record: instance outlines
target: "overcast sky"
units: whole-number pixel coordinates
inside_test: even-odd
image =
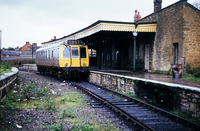
[[[133,22],[133,17],[136,9],[139,11],[142,17],[144,17],[152,13],[153,13],[153,0],[0,0],[0,30],[2,30],[2,48],[22,46],[28,41],[32,44],[33,43],[38,43],[38,45],[51,39],[55,36],[58,38],[68,35],[86,27],[90,25],[99,20],[120,21],[129,22]],[[172,4],[180,0],[163,0],[162,5],[163,8]],[[194,1],[199,1],[200,0],[189,0],[187,1],[193,5]]]

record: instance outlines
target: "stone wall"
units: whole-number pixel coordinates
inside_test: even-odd
[[[190,91],[186,90],[181,90],[179,93],[178,100],[178,104],[177,102],[178,107],[177,108],[181,110],[181,111],[186,113],[187,114],[192,115],[192,117],[199,118],[200,120],[200,93]]]
[[[183,56],[187,57],[186,58],[186,63],[190,64],[192,68],[200,67],[200,10],[195,9],[191,8],[188,7],[191,5],[185,5],[183,9],[184,10],[184,14],[183,16],[184,20],[183,27],[183,42],[184,40]]]
[[[178,44],[178,64],[184,64],[184,60],[183,57],[186,57],[186,64],[190,64],[192,68],[193,67],[200,67],[200,10],[196,9],[191,5],[183,1],[180,1],[170,6],[150,15],[146,17],[137,22],[157,22],[157,27],[154,44],[153,55],[153,67],[152,71],[158,70],[161,71],[168,71],[175,60],[175,54],[174,52],[175,44]]]
[[[181,85],[171,84],[173,83],[167,83],[156,81],[138,78],[134,77],[130,77],[126,76],[113,74],[109,73],[98,72],[94,71],[90,71],[88,81],[94,84],[108,88],[116,91],[119,90],[126,93],[134,94],[146,101],[151,101],[150,103],[159,107],[171,110],[179,110],[191,116],[199,119],[200,121],[200,90],[196,91],[191,87],[185,87]]]

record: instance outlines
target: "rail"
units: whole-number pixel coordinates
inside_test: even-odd
[[[19,71],[17,68],[13,67],[12,67],[11,71],[13,72],[5,73],[4,75],[0,76],[0,101],[2,101],[6,96],[10,91],[11,93],[11,91],[14,87],[15,82],[17,78],[17,75]]]

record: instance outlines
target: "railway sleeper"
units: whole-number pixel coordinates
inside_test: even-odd
[[[143,110],[145,111],[141,110],[128,110],[130,111],[125,111],[128,113],[132,115],[137,114],[135,113],[140,114],[144,114],[142,115],[146,116],[153,114],[156,114],[151,111]]]
[[[130,102],[122,102],[124,101],[120,102],[121,101],[117,102],[112,102],[113,104],[118,105],[130,105],[134,103]],[[109,102],[110,102],[110,101],[109,100]]]
[[[165,121],[167,119],[163,117],[152,117],[148,118],[144,117],[139,117],[141,118],[136,118],[139,120],[146,123],[147,122],[158,122]]]
[[[163,131],[163,129],[167,131],[187,131],[189,130],[183,127],[172,126],[166,125],[157,125],[156,128],[158,130],[162,130]],[[191,131],[192,131],[192,130],[191,129]]]
[[[118,105],[116,106],[123,109],[124,108],[139,107],[139,105]]]
[[[145,108],[140,106],[136,106],[134,107],[127,107],[129,108],[125,107],[121,107],[121,109],[132,110],[149,110]]]

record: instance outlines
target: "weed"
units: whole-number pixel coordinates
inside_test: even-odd
[[[13,62],[1,62],[0,65],[0,75],[3,75],[4,73],[11,72],[11,68],[13,64],[11,63]]]
[[[16,81],[17,85],[20,85],[21,81],[21,78],[18,74]]]
[[[134,84],[138,84],[139,80],[133,80]]]
[[[190,64],[186,64],[185,69],[186,67],[186,72],[189,73],[191,73],[191,68]]]
[[[50,89],[47,87],[43,88],[40,88],[37,92],[37,96],[40,97],[46,95],[49,91],[50,93]]]
[[[32,122],[32,120],[27,120],[22,123],[27,124],[33,123]]]
[[[47,108],[47,110],[55,111],[56,109],[56,102],[51,98],[49,97],[51,96],[45,96],[45,101],[43,106],[46,108]]]
[[[16,109],[17,107],[16,99],[17,101],[17,99],[21,99],[21,96],[20,95],[18,96],[14,94],[9,93],[5,99],[1,102],[0,103],[0,109],[3,109],[1,110],[6,109]]]
[[[180,111],[176,110],[175,111],[171,111],[171,113],[172,113],[179,116],[184,118],[190,121],[200,124],[200,121],[198,119],[194,118],[191,117]]]
[[[32,97],[35,93],[34,94],[34,89],[37,87],[38,83],[36,83],[32,80],[27,86],[24,86],[20,88],[21,91],[23,95],[26,99],[30,99],[30,97]]]
[[[200,82],[200,78],[198,77],[196,77],[192,74],[184,74],[183,77],[184,78],[188,80]]]
[[[62,115],[61,119],[62,118],[63,119],[67,117],[71,118],[75,118],[75,117],[74,113],[70,110],[66,111],[68,110],[63,110]]]
[[[58,124],[60,125],[54,125],[46,126],[47,130],[52,131],[62,131],[63,129],[63,123]]]
[[[0,120],[3,120],[4,116],[3,114],[0,114]]]
[[[39,108],[41,104],[37,103],[34,103],[33,106],[36,106],[34,107]]]
[[[73,127],[72,131],[81,131],[79,130],[84,131],[92,131],[95,129],[93,127],[87,124],[79,123],[75,123],[74,125],[73,123]]]

